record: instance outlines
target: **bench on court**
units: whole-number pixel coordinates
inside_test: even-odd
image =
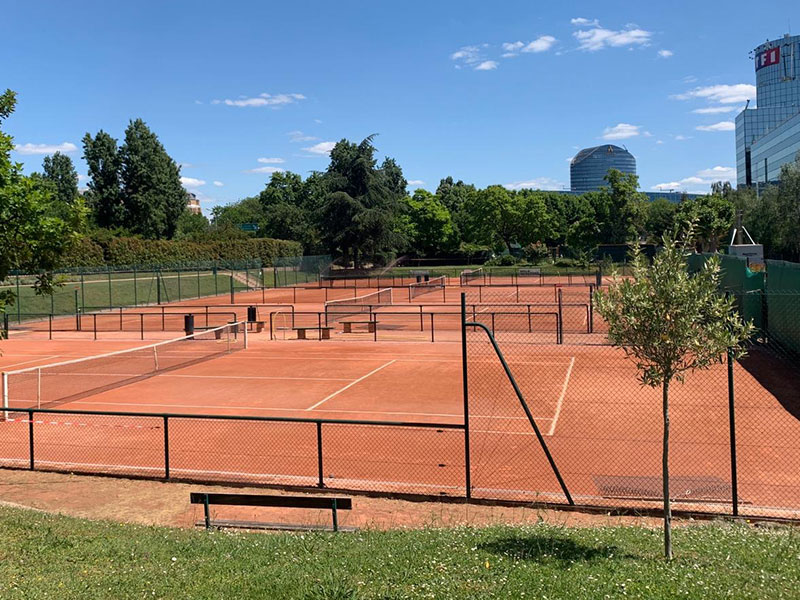
[[[256,320],[251,321],[246,322],[250,328],[250,331],[254,331],[256,333],[261,333],[265,327],[266,321]]]
[[[331,530],[323,526],[265,523],[225,520],[212,521],[210,515],[210,505],[267,507],[319,509],[327,509],[332,511],[332,531],[346,530],[351,531],[355,528],[339,528],[337,510],[352,510],[352,499],[342,497],[272,495],[244,494],[193,492],[190,495],[190,504],[202,504],[204,508],[204,522],[206,530],[212,527],[239,527],[251,529],[316,530]]]
[[[343,333],[352,333],[352,326],[355,324],[367,324],[367,330],[370,334],[376,332],[377,320],[368,320],[356,320],[342,321],[343,327]]]
[[[331,326],[296,326],[291,328],[297,332],[298,339],[307,339],[306,331],[311,330],[315,330],[320,332],[320,339],[330,339],[330,331],[334,328]]]

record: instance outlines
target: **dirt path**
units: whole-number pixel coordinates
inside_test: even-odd
[[[189,491],[211,490],[237,493],[281,493],[269,490],[187,484],[0,469],[0,502],[88,519],[104,519],[122,522],[181,527],[191,527],[202,518],[202,508],[188,503]],[[435,502],[414,502],[353,496],[353,511],[341,513],[340,521],[342,525],[364,528],[388,529],[392,528],[449,527],[463,525],[516,524],[544,522],[574,526],[641,525],[657,527],[661,524],[657,519],[636,517],[616,517],[535,509],[461,505]],[[213,512],[218,518],[287,523],[330,524],[330,515],[327,511],[224,507]]]

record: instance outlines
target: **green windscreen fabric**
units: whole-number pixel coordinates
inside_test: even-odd
[[[800,353],[800,264],[783,261],[767,260],[767,283],[769,292],[767,296],[767,326],[771,339],[792,352]]]

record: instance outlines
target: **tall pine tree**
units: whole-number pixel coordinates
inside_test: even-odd
[[[58,203],[69,206],[75,203],[78,198],[78,176],[70,157],[57,151],[53,156],[46,156],[43,161],[43,179],[51,185],[53,190],[53,200]]]
[[[106,228],[122,227],[125,222],[125,210],[122,200],[120,186],[120,157],[116,139],[101,129],[94,138],[88,133],[84,134],[83,142],[84,152],[83,157],[88,166],[89,182],[86,197],[95,222],[98,226]]]
[[[167,153],[158,138],[140,118],[130,122],[125,134],[125,141],[120,149],[122,194],[126,212],[126,225],[132,231],[151,239],[172,238],[176,231],[178,220],[186,208],[186,193],[180,182],[180,170],[176,163]]]

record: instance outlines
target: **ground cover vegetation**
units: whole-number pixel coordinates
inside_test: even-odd
[[[366,530],[354,533],[256,534],[213,532],[90,521],[0,506],[0,595],[4,598],[216,598],[346,599],[431,598],[682,598],[795,598],[800,580],[800,532],[795,528],[721,524],[693,525],[676,529],[674,537],[682,552],[671,562],[662,560],[660,531],[641,527],[600,527],[570,528],[541,524],[529,526],[376,531]]]

